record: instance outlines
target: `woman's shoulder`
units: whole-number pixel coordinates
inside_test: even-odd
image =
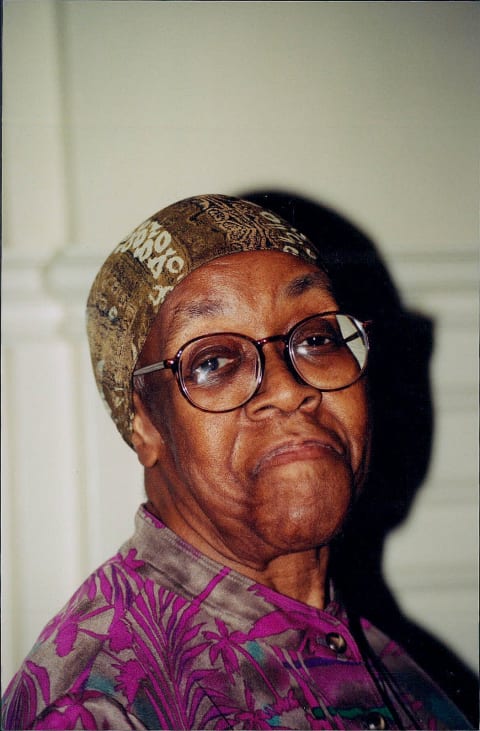
[[[46,625],[27,657],[7,688],[2,704],[3,729],[28,728],[50,708],[55,709],[57,703],[66,707],[62,713],[73,714],[74,700],[86,692],[94,694],[88,701],[98,705],[100,695],[113,699],[115,695],[115,663],[119,663],[133,641],[134,629],[130,609],[133,599],[143,591],[149,580],[141,575],[143,563],[137,559],[133,548],[119,552],[103,564],[84,581],[65,605]],[[55,717],[61,712],[56,708]]]

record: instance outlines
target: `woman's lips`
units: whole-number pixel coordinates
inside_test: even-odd
[[[343,450],[336,440],[328,439],[308,439],[299,441],[289,441],[274,447],[263,454],[257,464],[255,470],[256,475],[266,467],[278,466],[298,461],[303,461],[323,459],[328,455],[339,457],[343,457]]]

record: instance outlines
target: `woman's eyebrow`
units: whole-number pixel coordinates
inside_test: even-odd
[[[287,297],[297,297],[314,288],[318,288],[331,294],[332,294],[332,286],[328,276],[324,271],[318,269],[318,271],[305,274],[297,277],[287,284],[284,291]]]
[[[224,313],[225,309],[223,300],[207,298],[198,301],[182,302],[176,305],[173,311],[173,321],[177,327],[182,327],[190,323],[192,319],[211,317]]]

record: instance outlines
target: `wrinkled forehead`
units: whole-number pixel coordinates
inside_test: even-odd
[[[165,299],[152,326],[139,359],[142,365],[152,343],[161,348],[183,336],[188,339],[215,330],[227,330],[242,333],[246,326],[258,322],[292,317],[305,296],[312,295],[318,302],[319,310],[329,311],[337,308],[329,278],[325,271],[292,255],[277,251],[257,251],[226,255],[201,266],[189,274]]]

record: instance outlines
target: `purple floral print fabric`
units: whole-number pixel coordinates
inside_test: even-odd
[[[278,593],[212,561],[190,547],[141,507],[136,517],[136,533],[115,556],[89,577],[59,614],[47,626],[6,692],[3,705],[3,729],[349,729],[372,728],[439,729],[469,728],[467,722],[441,692],[397,645],[364,620],[363,629],[377,661],[363,658],[341,605],[333,599],[323,612]]]

